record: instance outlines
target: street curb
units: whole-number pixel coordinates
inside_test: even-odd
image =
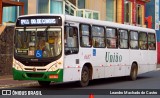
[[[4,89],[16,87],[20,87],[33,86],[38,86],[38,83],[36,82],[29,82],[31,83],[27,83],[17,84],[5,85],[0,85],[0,89]]]
[[[3,80],[13,80],[13,78],[7,78],[3,79],[0,79],[0,81]]]

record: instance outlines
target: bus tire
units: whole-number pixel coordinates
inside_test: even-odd
[[[89,83],[89,79],[90,81],[89,76],[89,70],[87,66],[84,66],[82,69],[81,78],[80,82],[80,86],[83,87],[87,86]]]
[[[133,63],[131,68],[130,75],[130,80],[134,81],[135,80],[137,79],[137,75],[138,71],[137,64],[135,63]]]
[[[45,87],[49,86],[51,82],[49,81],[38,81],[39,85]]]

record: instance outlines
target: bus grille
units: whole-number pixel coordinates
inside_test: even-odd
[[[20,62],[26,66],[45,66],[49,64],[49,62],[24,62],[22,61]]]
[[[24,68],[26,72],[27,71],[33,71],[33,68]],[[43,72],[47,70],[46,69],[35,69],[39,72]]]
[[[27,76],[31,78],[42,78],[43,76],[43,74],[35,74],[27,73]]]

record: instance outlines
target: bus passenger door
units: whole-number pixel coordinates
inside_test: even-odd
[[[78,31],[77,27],[73,26],[75,27],[71,26],[65,26],[64,35],[64,55],[65,53],[64,60],[64,82],[67,81],[74,81],[79,80],[79,72],[80,68],[78,67],[79,65],[79,59],[78,54],[79,50],[78,39]]]

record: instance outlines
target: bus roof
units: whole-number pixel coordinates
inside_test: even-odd
[[[106,21],[91,19],[85,18],[73,16],[60,14],[33,14],[29,15],[24,15],[20,16],[20,18],[23,17],[39,16],[61,16],[63,18],[65,15],[65,20],[68,21],[82,23],[90,24],[104,26],[117,28],[126,29],[135,30],[145,32],[155,33],[155,31],[156,30],[152,29],[141,27],[129,25],[117,23]]]
[[[141,27],[129,25],[117,23],[106,21],[98,20],[90,19],[79,17],[72,16],[68,15],[65,15],[66,17],[65,16],[66,20],[80,23],[84,23],[96,25],[105,26],[117,28],[126,29],[135,30],[145,32],[155,33],[155,31],[156,30],[152,29]]]

